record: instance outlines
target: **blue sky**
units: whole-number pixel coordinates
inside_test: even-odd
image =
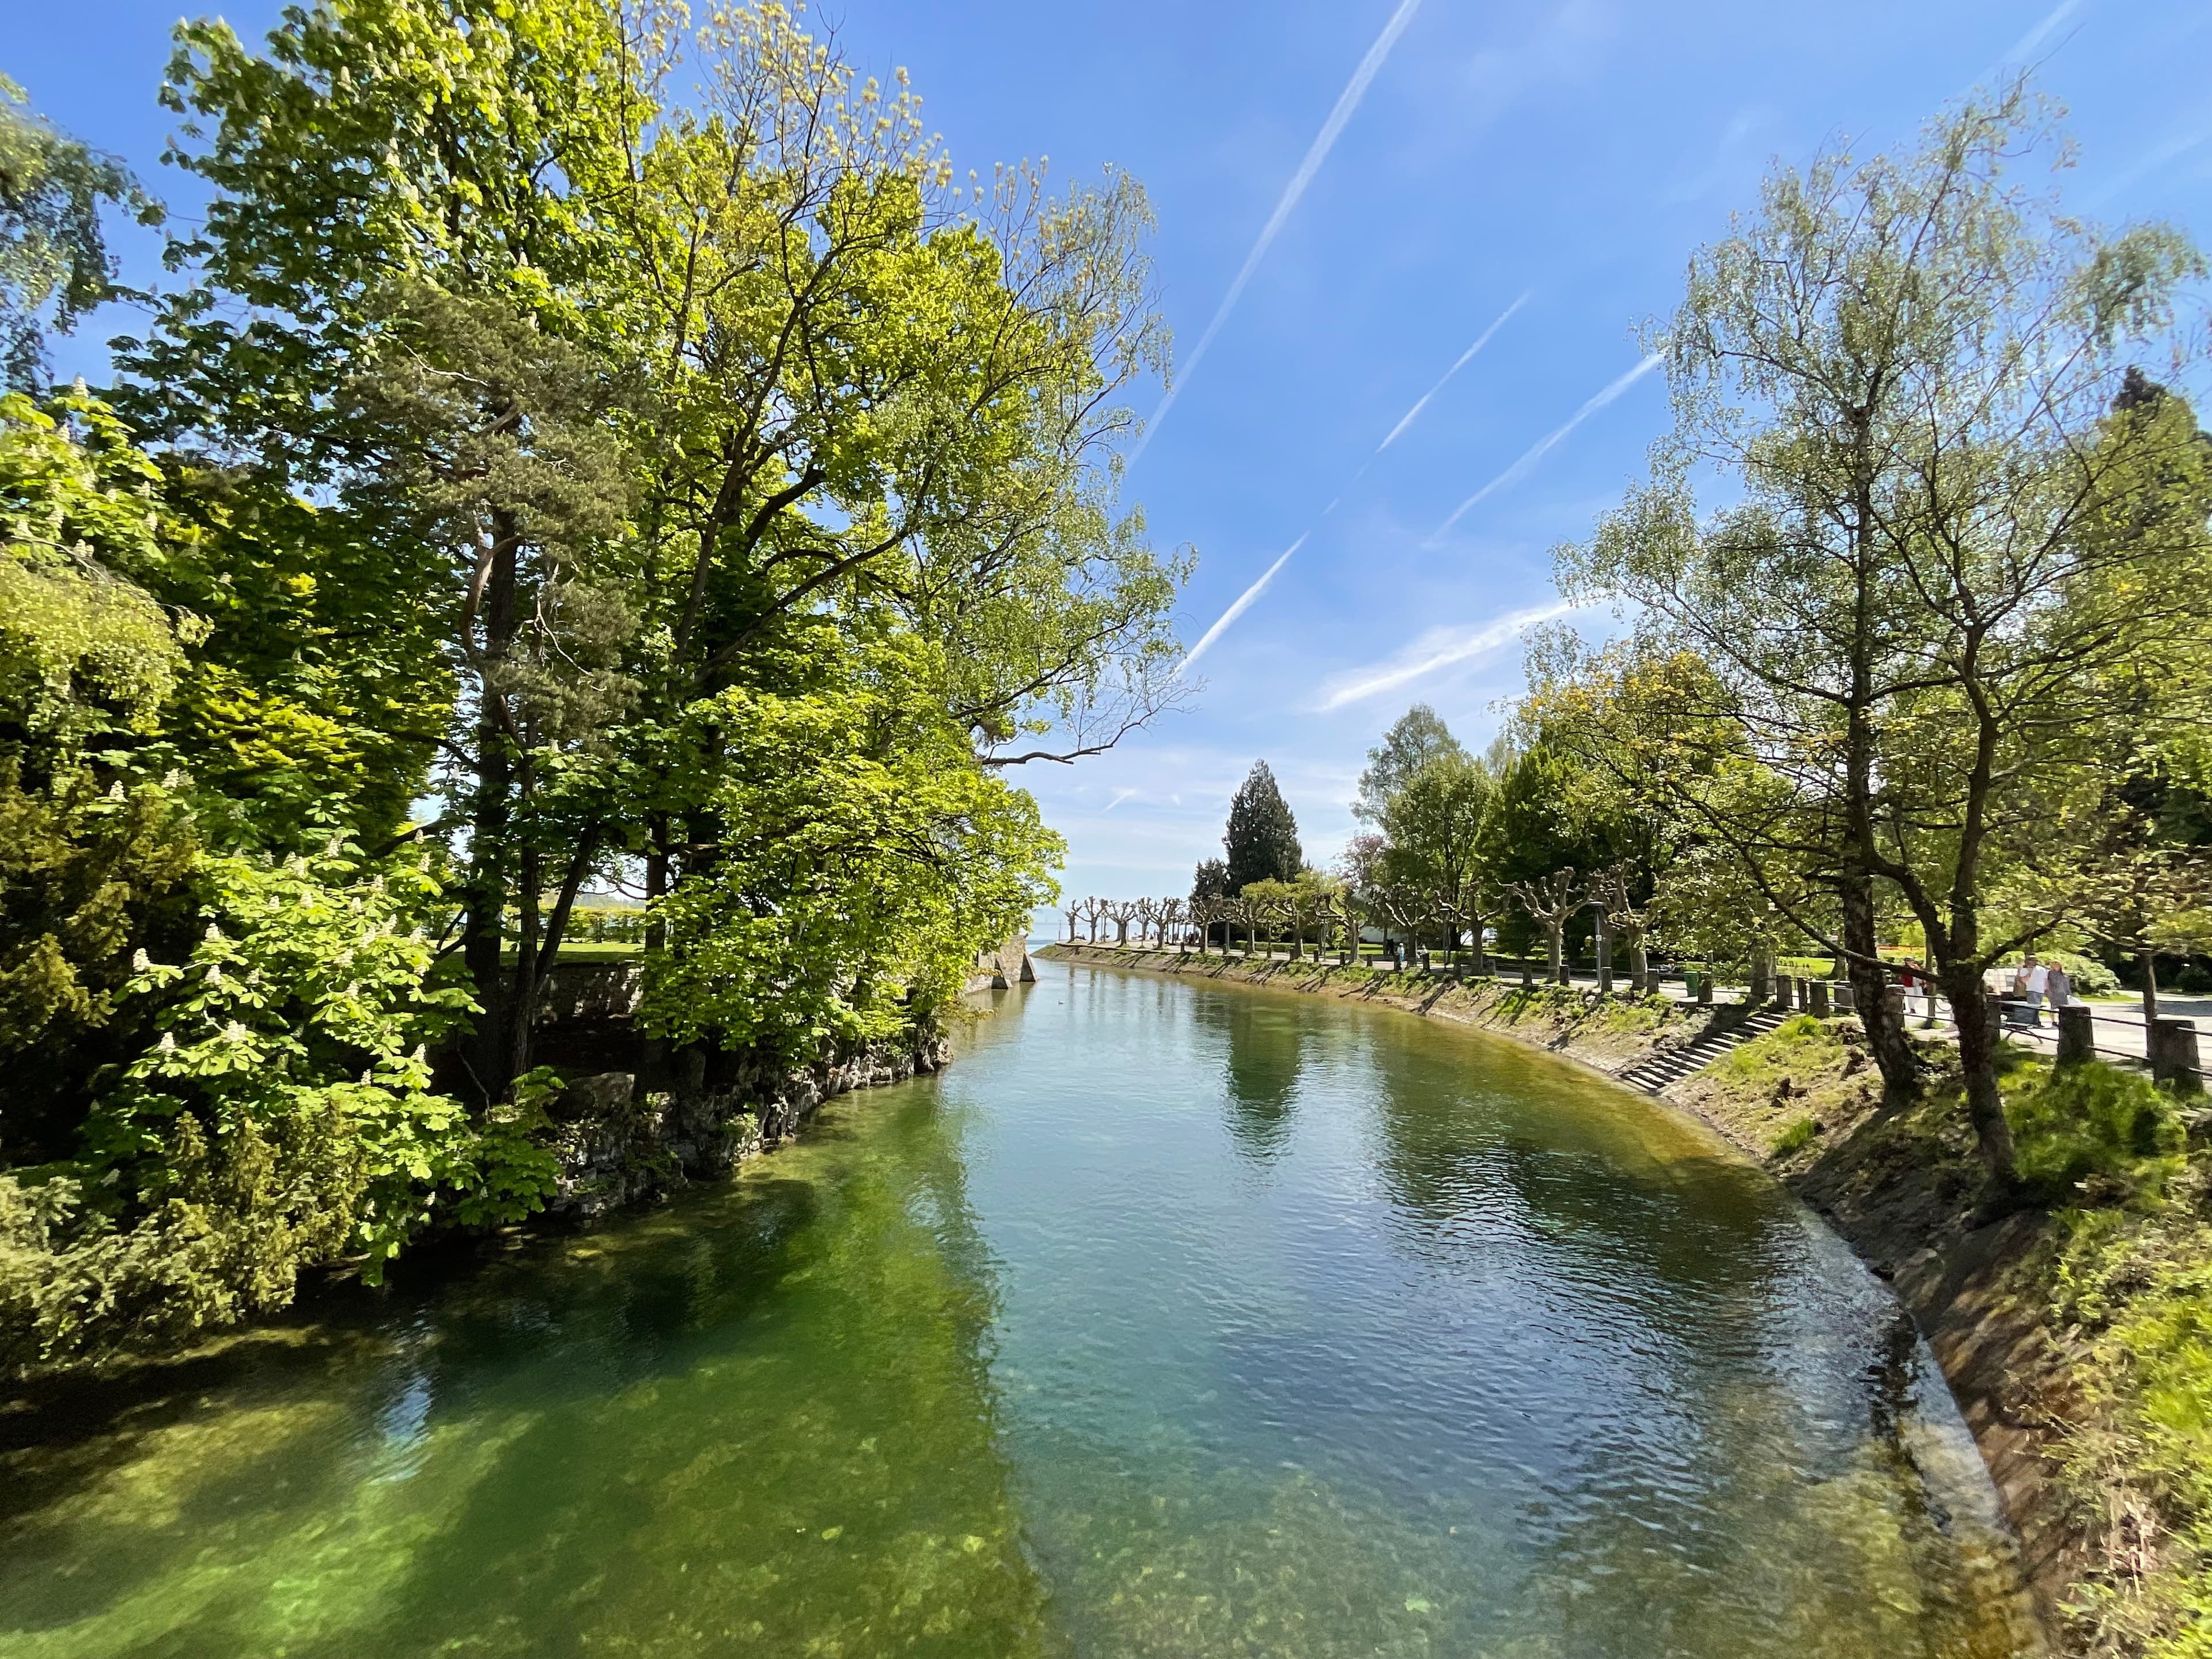
[[[2212,9],[2199,0],[1865,1],[1855,6],[1365,0],[1195,6],[1158,0],[842,0],[832,10],[848,51],[868,70],[905,65],[961,168],[1042,155],[1061,179],[1119,165],[1146,181],[1158,213],[1159,286],[1185,367],[1175,403],[1127,477],[1158,543],[1195,546],[1201,563],[1183,607],[1184,639],[1194,642],[1303,534],[1307,539],[1198,664],[1195,704],[1103,759],[1024,776],[1070,842],[1069,894],[1182,892],[1195,860],[1215,853],[1229,795],[1255,757],[1273,766],[1316,862],[1341,848],[1363,751],[1411,701],[1427,700],[1470,742],[1486,741],[1521,676],[1515,623],[1553,605],[1548,548],[1583,534],[1636,474],[1665,414],[1659,376],[1636,378],[1635,325],[1672,310],[1688,257],[1753,202],[1760,173],[1843,138],[1864,152],[1906,143],[1928,114],[2012,60],[2038,61],[2041,87],[2067,105],[2081,161],[2061,182],[2073,210],[2106,222],[2165,216],[2212,243]],[[170,123],[153,101],[177,0],[39,8],[15,0],[0,62],[58,121],[137,165],[159,191],[183,202],[180,180],[155,164]],[[1382,453],[1376,447],[1474,342],[1524,295],[1520,307]],[[1279,226],[1193,374],[1188,362],[1273,217]],[[1340,105],[1347,117],[1288,210],[1284,197]],[[241,33],[264,29],[276,5],[229,6]],[[65,343],[62,365],[98,372],[95,345]],[[1345,97],[1364,62],[1374,71],[1355,107]],[[151,276],[149,244],[133,243],[137,275]],[[1454,509],[1494,484],[1442,535]]]

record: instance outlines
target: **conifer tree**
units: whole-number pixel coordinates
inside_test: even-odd
[[[1224,836],[1229,891],[1237,894],[1251,883],[1267,880],[1295,881],[1304,865],[1295,820],[1265,761],[1259,761],[1232,799]]]

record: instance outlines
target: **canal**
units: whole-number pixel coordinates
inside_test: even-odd
[[[1426,1656],[1435,1659],[1998,1656],[2033,1650],[1992,1492],[1932,1364],[1886,1289],[1782,1188],[1667,1109],[1504,1042],[1338,1000],[1043,963],[940,1076],[841,1100],[802,1141],[660,1210],[317,1303],[310,1313],[188,1364],[0,1426],[0,1659],[432,1656]]]

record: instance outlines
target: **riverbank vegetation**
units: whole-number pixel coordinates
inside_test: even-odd
[[[0,324],[9,384],[0,412],[0,1044],[12,1076],[0,1122],[0,1364],[46,1364],[164,1342],[283,1304],[304,1268],[349,1258],[370,1273],[427,1230],[514,1220],[541,1203],[554,1176],[532,1037],[540,987],[592,894],[635,901],[647,1073],[701,1048],[803,1059],[893,1036],[933,1019],[974,959],[1049,896],[1060,849],[1012,769],[1104,749],[1160,710],[1186,555],[1162,555],[1115,493],[1121,388],[1168,350],[1152,301],[1144,191],[1121,173],[1054,190],[1032,167],[957,176],[905,84],[868,82],[773,0],[679,17],[594,0],[341,2],[291,12],[258,50],[216,20],[180,24],[162,99],[180,122],[173,161],[206,194],[102,391],[46,381],[41,340],[118,296],[101,212],[159,215],[134,179],[0,92]]]
[[[1555,563],[1564,596],[1619,618],[1607,644],[1562,623],[1533,638],[1528,690],[1487,754],[1472,755],[1428,708],[1412,709],[1373,749],[1336,882],[1208,890],[1134,908],[1139,937],[1344,959],[1377,936],[1485,971],[1490,946],[1541,960],[1563,998],[1572,960],[1595,965],[1601,1006],[1643,1006],[1653,956],[1740,975],[1762,1002],[1777,971],[1838,981],[1854,1018],[1789,1019],[1669,1088],[1788,1178],[1890,1271],[1994,1277],[1981,1310],[1919,1286],[1930,1317],[2018,1320],[2024,1350],[2056,1354],[2049,1376],[1983,1376],[1968,1352],[1952,1375],[2017,1436],[2031,1526],[2064,1534],[2044,1589],[2085,1652],[2198,1652],[2212,1590],[2205,1366],[2208,1154],[2198,1078],[2180,1068],[2170,1085],[2094,1058],[2062,1067],[2006,1040],[1989,980],[2032,951],[2082,967],[2076,992],[2130,980],[2154,1021],[2162,963],[2199,984],[2212,925],[2212,443],[2180,389],[2203,364],[2202,253],[2168,226],[2099,232],[2021,176],[2067,154],[2050,112],[2018,82],[1948,112],[1902,157],[1831,155],[1770,176],[1757,206],[1692,261],[1682,306],[1646,343],[1668,371],[1674,415],[1644,482]],[[1496,1023],[1505,988],[1407,979],[1410,1005]],[[1894,982],[1905,960],[1948,1002],[1953,1032],[1942,1042],[1911,1028]],[[2055,1465],[2063,1502],[2033,1495]]]

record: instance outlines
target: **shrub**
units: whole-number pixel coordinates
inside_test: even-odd
[[[2094,1175],[2140,1184],[2158,1185],[2176,1169],[2185,1146],[2186,1130],[2175,1116],[2171,1101],[2143,1075],[2095,1061],[2072,1067],[2050,1070],[2033,1085],[2008,1098],[2006,1106],[2014,1135],[2018,1172],[2025,1182],[2054,1194],[2068,1192]]]

